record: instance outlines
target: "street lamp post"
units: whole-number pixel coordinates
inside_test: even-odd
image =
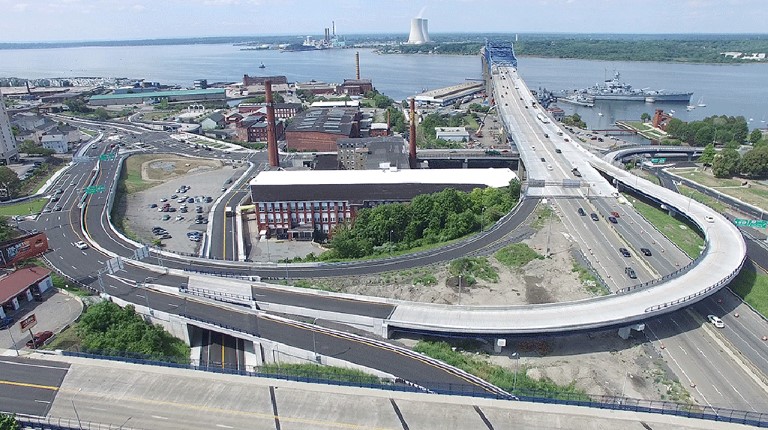
[[[461,305],[462,287],[462,275],[460,274],[458,278],[458,304]]]
[[[519,353],[516,352],[512,354],[512,356],[515,360],[515,370],[513,380],[513,386],[512,393],[514,394],[516,390],[516,385],[519,366],[519,357],[520,359]]]
[[[313,354],[316,362],[318,359],[316,344],[316,332],[313,326],[312,331],[313,350]],[[316,324],[317,318],[316,316],[313,320],[312,325],[315,326]]]

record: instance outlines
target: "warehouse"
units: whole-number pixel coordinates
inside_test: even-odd
[[[91,97],[87,104],[95,106],[120,105],[133,105],[145,103],[157,103],[163,100],[170,102],[187,101],[222,100],[226,99],[225,89],[215,88],[209,89],[185,90],[163,91],[159,91],[136,93],[97,95]]]

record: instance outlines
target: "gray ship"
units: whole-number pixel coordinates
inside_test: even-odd
[[[619,72],[615,72],[613,79],[607,80],[602,84],[597,84],[591,87],[576,92],[576,93],[593,97],[595,101],[604,100],[629,101],[639,101],[651,103],[656,102],[672,102],[689,103],[693,92],[670,92],[662,90],[633,89],[631,85],[621,82]]]

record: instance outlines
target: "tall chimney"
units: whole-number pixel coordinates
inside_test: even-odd
[[[359,80],[360,80],[360,56],[359,51],[355,53],[356,63],[356,79]]]
[[[387,112],[387,135],[389,135],[390,130],[391,126],[391,122],[390,111],[388,107]]]
[[[336,31],[335,25],[335,21],[332,21],[332,33],[334,37],[336,36],[335,29]]]
[[[410,117],[409,140],[409,164],[412,169],[416,168],[416,129],[415,106],[415,98],[410,98]]]
[[[267,114],[267,147],[269,164],[273,167],[279,167],[279,160],[276,135],[274,105],[272,91],[271,80],[267,80],[264,82],[265,88],[265,94]]]

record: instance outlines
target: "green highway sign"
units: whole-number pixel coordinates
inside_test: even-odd
[[[104,161],[114,160],[116,155],[115,153],[104,153],[106,154],[102,154],[99,156],[99,160]]]
[[[96,185],[94,186],[89,186],[85,188],[85,194],[93,194],[100,193],[105,191],[105,189],[104,185]]]
[[[764,229],[768,227],[768,221],[764,220],[755,220],[741,219],[737,218],[733,221],[736,226],[743,227],[763,228]]]
[[[666,158],[652,158],[651,161],[654,164],[662,164],[666,162]]]

